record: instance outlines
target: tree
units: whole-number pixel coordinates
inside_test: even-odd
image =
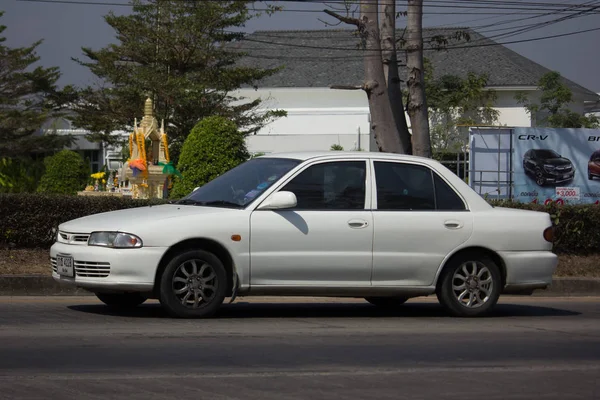
[[[89,165],[86,164],[80,154],[70,150],[63,150],[45,160],[46,170],[42,178],[37,192],[75,195],[77,191],[83,189],[88,178],[89,172]]]
[[[425,157],[431,157],[431,149],[429,125],[428,110],[425,92],[423,45],[422,24],[423,0],[408,0],[407,13],[407,38],[406,45],[408,76],[407,84],[408,88],[408,97],[407,108],[413,134],[413,154]]]
[[[35,159],[31,157],[15,158],[4,157],[0,159],[0,193],[12,193],[35,192],[44,173],[44,164],[42,159]]]
[[[518,93],[515,97],[518,102],[524,105],[527,111],[534,120],[541,116],[535,125],[556,128],[595,128],[599,127],[599,121],[597,117],[593,116],[587,116],[573,111],[568,108],[573,99],[573,94],[571,90],[562,80],[560,73],[555,71],[551,71],[543,75],[538,82],[538,88],[542,91],[539,104],[531,102],[524,93]]]
[[[378,10],[379,6],[378,0],[360,0],[360,18],[344,16],[330,10],[323,10],[327,14],[336,18],[340,21],[357,27],[364,45],[364,64],[365,76],[362,88],[367,95],[371,117],[371,131],[380,151],[395,153],[404,153],[404,149],[398,133],[388,93],[381,52],[381,38],[379,28]]]
[[[39,134],[41,126],[51,117],[58,115],[67,99],[71,99],[72,91],[71,87],[65,87],[62,91],[57,89],[56,83],[61,75],[57,67],[46,68],[33,66],[40,59],[36,54],[36,49],[43,41],[38,41],[27,47],[15,48],[10,48],[4,45],[6,37],[0,37],[0,158],[6,157],[13,159],[28,157],[35,153],[47,153],[63,147],[71,142],[72,138],[68,136],[60,136],[50,132],[44,135]],[[4,31],[7,27],[0,25],[0,36]],[[0,12],[1,18],[5,12]]]
[[[430,62],[425,58],[425,85],[431,123],[431,142],[434,151],[445,151],[452,152],[461,151],[466,143],[467,137],[463,136],[457,126],[461,125],[470,126],[481,124],[490,125],[496,123],[500,112],[493,108],[497,97],[495,91],[486,89],[488,79],[486,75],[477,75],[471,72],[464,78],[452,75],[446,75],[434,78],[433,68]]]
[[[380,26],[381,36],[382,37],[381,44],[384,74],[391,108],[401,144],[403,148],[403,153],[412,154],[412,140],[406,119],[404,108],[402,90],[400,84],[401,80],[399,75],[397,49],[396,30],[396,19],[397,17],[395,1],[384,1],[381,5],[381,10],[380,14],[382,17]]]
[[[196,187],[201,186],[250,158],[246,146],[244,133],[239,131],[234,122],[219,116],[212,116],[204,119],[197,124],[190,133],[184,143],[177,168],[182,173],[183,179],[176,177],[170,197],[179,198],[188,194]]]
[[[144,100],[150,95],[155,105],[155,114],[159,120],[164,119],[169,138],[171,158],[176,163],[185,138],[200,119],[212,115],[220,115],[232,120],[245,133],[254,132],[275,118],[286,114],[279,110],[259,112],[260,100],[249,101],[233,96],[231,92],[245,85],[252,85],[259,80],[278,71],[274,69],[267,70],[237,66],[235,62],[245,54],[231,48],[230,43],[243,38],[244,32],[233,32],[254,16],[249,6],[253,2],[240,0],[228,1],[134,0],[132,15],[120,16],[109,13],[104,19],[116,32],[117,43],[98,50],[82,48],[88,61],[76,60],[99,78],[102,83],[98,86],[85,88],[80,91],[81,99],[75,108],[74,124],[92,132],[91,140],[112,143],[116,138],[110,134],[117,129],[130,130],[135,117],[142,113]]]

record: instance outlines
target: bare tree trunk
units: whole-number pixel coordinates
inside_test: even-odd
[[[423,0],[408,0],[408,4],[407,11],[408,15],[407,22],[407,44],[406,48],[407,54],[408,80],[409,97],[408,100],[408,112],[411,122],[413,137],[413,154],[420,156],[431,158],[432,154],[429,127],[427,103],[425,97],[424,71],[422,25],[422,18]]]
[[[360,5],[361,15],[359,19],[343,16],[329,10],[323,11],[343,22],[357,26],[365,45],[364,65],[365,73],[365,80],[362,88],[366,93],[368,98],[371,120],[371,132],[377,144],[379,151],[394,153],[405,153],[397,131],[388,95],[381,54],[381,44],[378,20],[378,0],[361,0]]]
[[[396,10],[395,1],[385,0],[380,7],[380,16],[382,16],[380,31],[382,39],[381,43],[384,74],[387,86],[387,90],[396,126],[404,153],[408,154],[412,154],[412,145],[410,132],[406,120],[400,83],[396,45]]]
[[[404,153],[404,149],[397,131],[388,93],[380,50],[381,42],[378,21],[378,0],[361,0],[361,17],[362,27],[361,32],[365,42],[365,55],[364,62],[365,76],[364,89],[368,98],[371,117],[371,129],[380,151],[395,153]]]

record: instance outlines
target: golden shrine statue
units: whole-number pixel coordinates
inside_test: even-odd
[[[125,176],[129,181],[132,189],[132,198],[165,198],[170,175],[178,174],[169,159],[167,136],[164,130],[164,119],[159,130],[158,123],[153,113],[153,101],[149,98],[145,101],[144,116],[139,126],[135,118],[134,123],[134,132],[129,135],[129,143],[130,157],[124,166]],[[147,152],[146,145],[147,138],[151,140],[151,148]]]

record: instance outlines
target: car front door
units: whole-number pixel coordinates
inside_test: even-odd
[[[463,200],[442,177],[426,165],[406,162],[374,161],[373,168],[375,179],[374,188],[376,192],[374,218],[373,276],[372,281],[373,286],[426,286],[432,284],[437,270],[446,256],[463,243],[471,236],[473,219]]]
[[[251,287],[262,286],[369,286],[372,267],[373,222],[370,201],[369,165],[366,159],[359,160],[331,161],[310,164],[277,190],[293,192],[297,199],[297,205],[294,209],[278,210],[255,210],[251,216]]]

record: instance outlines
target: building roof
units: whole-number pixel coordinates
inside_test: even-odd
[[[332,85],[361,85],[363,78],[363,51],[358,48],[360,40],[354,29],[329,29],[327,30],[281,31],[258,31],[248,35],[234,46],[248,55],[241,60],[241,65],[264,68],[285,67],[282,71],[259,82],[260,87],[328,87]],[[537,87],[537,82],[549,69],[489,39],[469,28],[426,28],[423,33],[426,50],[425,55],[432,63],[434,70],[434,76],[453,75],[464,77],[470,72],[488,75],[488,87]],[[458,32],[467,32],[471,40],[461,38],[451,39],[446,46],[457,48],[439,51],[434,49],[429,39],[440,36],[450,37]],[[570,80],[562,78],[574,93],[597,99],[597,94]],[[400,52],[401,63],[405,64],[405,56]],[[406,75],[405,67],[401,67],[401,77]],[[396,38],[401,38],[404,30],[399,30]]]

